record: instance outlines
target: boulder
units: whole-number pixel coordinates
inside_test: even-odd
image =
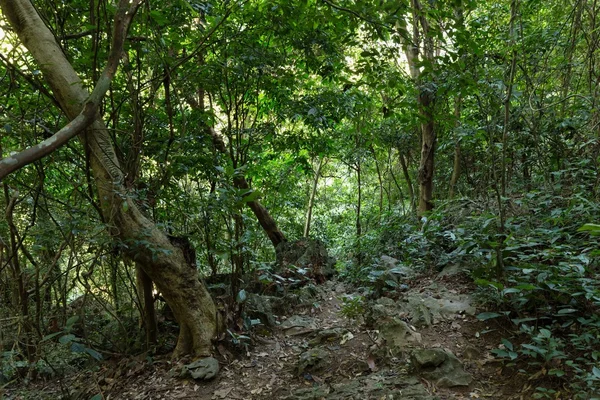
[[[202,359],[198,360],[191,363],[183,366],[180,376],[181,378],[185,378],[190,377],[196,380],[209,380],[213,378],[218,374],[219,370],[219,362],[215,358],[209,357]]]
[[[275,317],[273,311],[273,304],[280,300],[276,297],[259,295],[252,293],[248,295],[246,302],[246,312],[249,317],[253,319],[259,319],[264,326],[273,327],[276,325]]]
[[[437,386],[442,387],[468,386],[472,381],[472,376],[464,371],[462,364],[454,354],[448,350],[440,349],[419,349],[412,352],[411,357],[411,361],[417,372],[426,379],[435,382]]]
[[[421,335],[413,330],[407,323],[395,317],[386,317],[378,322],[376,325],[376,329],[378,329],[381,336],[385,341],[386,348],[394,355],[400,354],[407,349],[421,342]]]
[[[314,372],[324,369],[328,365],[329,359],[329,353],[325,350],[321,348],[317,347],[309,350],[301,354],[298,361],[296,369],[299,375],[309,371]]]
[[[404,303],[400,304],[402,311],[409,315],[412,323],[416,326],[429,326],[445,320],[453,320],[457,314],[475,315],[476,310],[471,304],[471,298],[466,295],[460,295],[452,293],[445,289],[441,289],[434,295],[423,293],[412,293],[407,296]]]
[[[314,239],[309,239],[305,238],[292,242],[283,242],[278,245],[276,249],[276,264],[282,268],[286,268],[291,266],[295,267],[298,271],[305,272],[305,274],[321,283],[330,278],[335,274],[335,259],[329,256],[327,249],[322,241]]]
[[[315,319],[307,316],[293,315],[283,322],[279,327],[289,336],[293,336],[311,333],[318,329]]]
[[[309,346],[315,346],[324,343],[331,343],[335,342],[339,343],[343,339],[344,335],[348,334],[349,330],[342,328],[333,328],[329,329],[325,329],[318,332],[314,338],[309,341]]]

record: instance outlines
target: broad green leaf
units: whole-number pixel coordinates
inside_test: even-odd
[[[244,303],[247,299],[247,292],[243,289],[239,291],[236,298],[237,303],[242,304],[240,303]]]
[[[76,336],[72,334],[68,334],[59,338],[59,343],[64,344],[66,344],[72,342],[76,337]]]
[[[487,320],[495,318],[500,317],[503,315],[495,312],[485,312],[477,315],[477,319],[484,321]]]
[[[561,315],[573,313],[578,311],[575,309],[569,308],[565,308],[567,309],[562,309],[557,312],[557,315]]]

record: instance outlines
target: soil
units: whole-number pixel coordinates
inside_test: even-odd
[[[250,343],[233,348],[220,344],[216,356],[220,363],[221,371],[214,380],[206,382],[180,378],[179,373],[183,364],[190,361],[171,362],[167,355],[151,358],[140,356],[105,362],[95,371],[85,370],[60,382],[55,380],[7,390],[3,395],[10,400],[37,398],[59,399],[68,387],[72,398],[91,399],[193,399],[208,400],[231,399],[335,399],[339,398],[358,399],[508,399],[531,398],[520,391],[527,384],[508,374],[489,352],[498,345],[504,333],[501,327],[477,320],[473,315],[457,314],[453,320],[441,321],[431,326],[417,329],[423,339],[418,347],[447,349],[457,356],[474,379],[469,387],[442,388],[414,373],[403,355],[385,355],[376,331],[369,329],[361,318],[353,319],[345,317],[341,311],[344,297],[355,293],[355,289],[346,284],[333,280],[320,285],[313,306],[292,310],[291,315],[277,316],[276,321],[281,324],[293,314],[314,318],[317,328],[295,330],[290,334],[280,329],[258,329],[252,334]],[[422,276],[410,282],[409,293],[416,293],[440,284],[454,293],[473,293],[474,287],[470,280],[461,274],[449,276]],[[328,354],[328,359],[320,369],[298,371],[298,362],[301,354],[314,347],[312,340],[317,333],[328,328],[339,328],[340,334],[331,341],[326,340],[318,346]],[[419,395],[403,397],[403,390]]]

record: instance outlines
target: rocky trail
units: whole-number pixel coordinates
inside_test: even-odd
[[[278,298],[252,295],[247,300],[254,317],[266,320],[248,337],[237,337],[239,346],[235,349],[218,345],[220,373],[212,380],[193,379],[190,375],[211,376],[216,365],[171,363],[167,356],[151,359],[144,357],[123,359],[112,364],[106,363],[96,372],[85,371],[63,383],[80,394],[77,398],[110,399],[282,399],[297,400],[320,399],[408,399],[417,400],[450,399],[500,399],[519,398],[517,384],[501,374],[501,367],[488,352],[498,344],[502,333],[497,326],[491,327],[476,319],[476,309],[470,296],[474,289],[466,275],[442,273],[438,275],[407,278],[401,290],[366,300],[348,284],[332,280],[305,290],[304,296]],[[53,398],[60,397],[60,387],[54,381],[38,389]],[[283,308],[275,302],[284,302],[285,315],[276,313]],[[19,394],[9,394],[8,399],[20,399]]]

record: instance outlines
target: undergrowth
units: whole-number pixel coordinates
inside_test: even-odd
[[[600,233],[600,226],[591,224],[598,221],[600,207],[579,194],[565,197],[541,193],[530,193],[523,197],[506,200],[507,217],[504,233],[500,234],[498,214],[492,211],[498,206],[470,200],[456,200],[438,205],[434,212],[419,221],[395,211],[389,214],[378,233],[362,238],[360,264],[355,257],[344,266],[343,275],[356,284],[373,287],[381,274],[389,274],[379,260],[382,254],[397,258],[398,265],[413,268],[440,270],[449,265],[457,265],[469,271],[479,287],[477,296],[482,306],[489,310],[477,316],[482,320],[496,319],[512,327],[510,336],[504,338],[493,353],[504,361],[506,366],[524,374],[532,385],[533,398],[563,398],[567,395],[575,399],[600,399],[600,330],[600,270],[598,242],[595,234]],[[499,275],[497,266],[499,250],[504,264],[503,273]],[[396,284],[394,280],[385,278],[383,282],[391,291]]]

